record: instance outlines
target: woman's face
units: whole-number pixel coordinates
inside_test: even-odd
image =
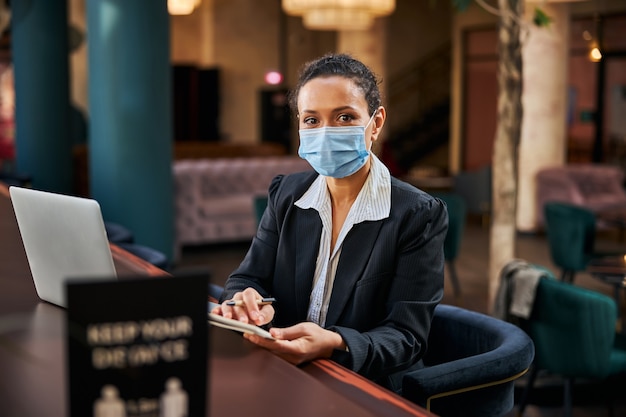
[[[352,80],[341,76],[316,77],[309,81],[301,87],[297,100],[298,111],[299,129],[345,126],[366,126],[371,116],[368,112],[368,104],[362,91]],[[366,149],[371,149],[371,143],[377,139],[383,125],[385,116],[384,108],[380,107],[365,132]]]

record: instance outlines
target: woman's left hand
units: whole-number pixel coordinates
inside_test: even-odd
[[[321,328],[319,325],[309,322],[305,322],[286,328],[271,328],[270,331],[275,340],[266,339],[259,336],[244,333],[244,337],[250,341],[271,351],[275,354],[291,363],[296,365],[319,358],[325,358],[330,357],[334,349],[345,349],[345,344],[342,338],[338,333]]]

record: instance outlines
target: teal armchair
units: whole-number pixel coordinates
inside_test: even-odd
[[[492,168],[489,164],[478,169],[462,171],[458,172],[454,177],[452,191],[462,197],[466,203],[467,212],[472,215],[479,215],[483,226],[488,225],[492,210]]]
[[[589,261],[594,255],[594,244],[596,228],[596,221],[594,213],[585,207],[559,202],[550,202],[545,204],[544,211],[547,235],[551,259],[562,271],[561,280],[572,283],[577,272],[584,271]]]
[[[255,216],[256,220],[256,224],[259,225],[261,219],[267,206],[268,200],[268,196],[264,195],[257,195],[259,196],[255,196],[253,201],[254,207]]]
[[[603,294],[553,279],[542,278],[537,286],[532,313],[529,319],[521,324],[533,340],[535,347],[535,358],[526,386],[519,402],[519,416],[523,413],[538,373],[543,370],[550,374],[560,376],[564,379],[563,400],[565,416],[572,417],[572,390],[575,379],[596,380],[600,382],[607,377],[622,374],[626,377],[626,346],[624,342],[624,335],[616,334],[616,306],[613,299]]]
[[[440,199],[446,203],[449,222],[447,233],[444,242],[444,255],[450,278],[453,288],[455,298],[460,298],[461,294],[461,289],[455,263],[459,253],[465,228],[467,211],[467,205],[463,197],[455,193],[448,193],[441,192],[431,194]]]

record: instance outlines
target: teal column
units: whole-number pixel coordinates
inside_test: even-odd
[[[16,97],[15,108],[16,144],[16,167],[19,172],[31,176],[33,188],[68,194],[72,192],[72,143],[70,135],[69,102],[69,70],[68,25],[66,0],[12,0],[11,5],[12,18],[11,23],[12,58],[14,67],[14,85]]]
[[[105,220],[117,222],[134,231],[136,242],[163,251],[171,260],[173,251],[173,215],[171,77],[169,54],[169,17],[165,0],[87,0],[87,24],[89,83],[90,131],[89,155],[91,196],[100,202]]]

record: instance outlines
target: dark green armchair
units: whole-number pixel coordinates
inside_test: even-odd
[[[623,374],[626,381],[626,347],[623,334],[616,334],[616,305],[613,299],[603,294],[553,279],[542,278],[537,286],[532,313],[529,319],[521,324],[533,340],[535,347],[535,358],[526,387],[519,402],[519,415],[522,415],[539,370],[554,375],[560,376],[564,379],[563,401],[566,417],[572,416],[572,388],[576,378],[600,382],[607,377]]]
[[[551,259],[562,271],[561,280],[572,283],[577,272],[584,271],[589,261],[594,255],[594,243],[596,228],[596,219],[594,213],[585,207],[559,202],[549,202],[544,205],[545,226],[549,245]]]
[[[267,206],[268,200],[268,196],[266,195],[259,195],[254,198],[253,202],[254,206],[255,217],[257,225],[259,224],[262,217]]]
[[[467,212],[467,206],[463,197],[455,193],[433,193],[432,195],[439,198],[446,203],[448,214],[449,223],[447,232],[444,243],[444,255],[450,278],[453,288],[455,298],[459,299],[461,295],[461,290],[455,263],[459,253],[465,228]]]

